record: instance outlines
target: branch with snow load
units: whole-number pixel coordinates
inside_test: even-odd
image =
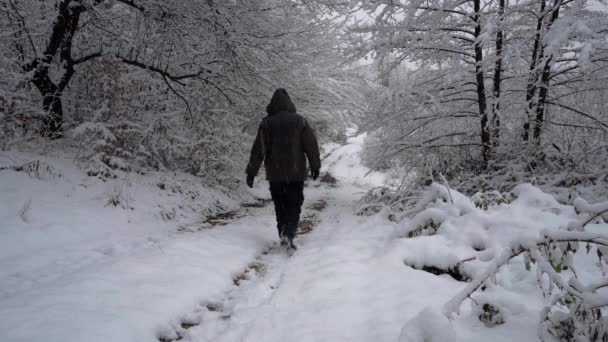
[[[588,254],[592,246],[596,247],[600,263],[608,263],[608,234],[583,231],[584,227],[608,209],[608,202],[591,206],[580,200],[576,201],[582,211],[592,213],[592,219],[585,218],[580,224],[568,227],[574,231],[543,231],[538,239],[514,243],[502,251],[479,277],[471,282],[456,296],[444,306],[444,314],[450,319],[455,314],[459,314],[461,304],[468,298],[474,301],[472,295],[476,292],[504,266],[512,259],[522,254],[526,254],[526,269],[531,261],[537,265],[538,284],[543,290],[544,296],[552,296],[552,289],[557,288],[560,292],[554,295],[551,303],[542,310],[539,332],[539,338],[544,341],[549,340],[551,336],[569,340],[578,337],[594,340],[605,340],[608,336],[608,317],[602,317],[601,309],[608,306],[608,298],[596,292],[608,286],[608,280],[603,280],[586,286],[580,283],[576,272],[572,266],[572,254],[577,251],[579,243],[586,243]],[[570,268],[573,275],[568,281],[559,273]],[[544,289],[544,276],[549,279],[549,289]]]

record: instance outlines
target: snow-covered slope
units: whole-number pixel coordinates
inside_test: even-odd
[[[272,214],[269,209],[251,209],[255,213],[232,225],[229,230],[222,228],[189,232],[190,227],[203,227],[202,216],[221,210],[236,209],[240,203],[219,192],[197,185],[196,179],[183,175],[167,174],[130,175],[124,179],[103,181],[85,175],[73,165],[71,159],[14,153],[3,162],[10,165],[21,165],[28,160],[41,160],[40,166],[27,172],[0,170],[0,341],[134,341],[155,340],[160,327],[190,309],[200,299],[217,296],[232,282],[231,277],[242,269],[272,238]]]

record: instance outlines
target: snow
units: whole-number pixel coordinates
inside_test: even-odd
[[[327,154],[322,172],[330,171],[338,180],[337,188],[315,181],[307,182],[303,218],[316,214],[314,231],[295,239],[299,249],[290,257],[278,246],[272,206],[245,209],[226,225],[203,230],[202,217],[220,209],[237,210],[239,202],[269,197],[266,181],[258,179],[254,189],[236,199],[203,187],[181,175],[130,175],[118,180],[104,182],[84,175],[68,158],[32,156],[15,153],[11,158],[25,161],[38,157],[57,171],[41,178],[9,170],[0,172],[0,341],[154,341],[160,337],[190,341],[362,341],[537,341],[540,314],[547,301],[537,283],[537,267],[550,272],[553,267],[543,264],[527,271],[522,255],[512,258],[514,246],[532,244],[549,235],[557,240],[575,237],[600,238],[608,223],[590,223],[586,232],[567,230],[573,223],[578,224],[606,205],[576,200],[574,206],[561,204],[554,197],[529,184],[518,185],[505,203],[490,203],[484,210],[472,199],[442,184],[432,184],[419,202],[414,216],[394,223],[385,210],[373,216],[356,216],[353,211],[363,192],[390,181],[386,175],[373,173],[361,165],[359,154],[366,136],[351,132],[346,145],[329,144],[323,147]],[[604,284],[598,277],[597,258],[580,247],[573,261],[581,284],[565,283],[580,290]],[[480,308],[476,304],[490,303],[499,309],[505,324],[489,327],[479,320]],[[422,269],[430,266],[444,270],[456,268],[473,281],[459,281],[448,274],[435,275]],[[408,233],[433,221],[436,233],[408,238]],[[317,214],[309,206],[323,199],[328,205]],[[473,293],[474,302],[467,298],[470,291],[484,284],[486,290]],[[120,206],[107,205],[113,194],[122,200]],[[602,293],[588,299],[601,303]]]
[[[329,172],[338,179],[360,187],[363,189],[371,187],[376,187],[383,186],[387,180],[385,175],[380,173],[373,173],[366,167],[362,165],[360,153],[361,153],[367,133],[356,134],[356,128],[352,128],[347,131],[349,137],[346,145],[339,145],[334,143],[330,143],[325,146],[325,150],[332,152],[323,160],[324,169]]]
[[[573,204],[577,211],[584,213],[598,213],[606,211],[608,211],[608,201],[593,204],[589,204],[585,199],[579,197],[579,198],[575,199],[574,203]]]
[[[415,311],[402,309],[409,306],[418,308],[432,296],[439,301],[449,298],[449,294],[436,293],[441,289],[442,279],[405,267],[399,255],[394,253],[393,242],[390,237],[394,226],[379,217],[369,218],[344,215],[355,203],[357,188],[344,187],[333,192],[335,203],[323,213],[322,221],[311,234],[299,239],[300,248],[289,260],[281,256],[273,256],[268,261],[269,268],[267,272],[274,275],[242,286],[231,294],[230,317],[229,321],[203,316],[203,324],[189,331],[189,338],[194,341],[313,341],[317,340],[350,341],[394,340],[399,336],[403,323],[412,316]],[[410,281],[419,276],[423,281]]]
[[[230,284],[232,275],[238,273],[256,253],[270,243],[272,232],[268,229],[250,229],[254,226],[266,225],[274,219],[269,210],[263,210],[257,215],[245,218],[231,228],[232,234],[226,234],[221,230],[211,230],[195,233],[177,233],[178,225],[196,222],[202,213],[217,210],[217,206],[229,209],[239,205],[233,200],[211,189],[200,189],[187,195],[196,195],[196,201],[172,192],[159,189],[158,182],[169,184],[166,175],[130,176],[126,179],[103,182],[83,174],[67,159],[48,158],[47,162],[62,176],[39,179],[20,172],[5,170],[0,175],[0,323],[0,341],[37,341],[154,340],[159,327],[191,309],[198,299],[217,296]],[[131,198],[124,207],[108,205],[108,198],[117,189],[124,192],[123,198]],[[182,207],[173,221],[162,220],[162,212],[172,212],[177,207]],[[27,160],[46,157],[17,154],[13,159]],[[220,265],[211,261],[222,259]]]
[[[445,315],[435,311],[431,308],[425,308],[413,319],[406,324],[403,329],[400,338],[400,342],[421,341],[447,341],[451,340],[455,333],[451,323]]]

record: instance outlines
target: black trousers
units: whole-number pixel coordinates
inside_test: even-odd
[[[300,217],[301,209],[304,199],[303,192],[304,182],[270,182],[270,191],[274,203],[279,235],[284,235],[290,238],[295,236]]]

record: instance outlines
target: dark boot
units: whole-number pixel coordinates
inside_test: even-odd
[[[286,227],[287,225],[283,223],[278,223],[277,225],[277,229],[279,237],[280,239],[283,236],[286,230]]]
[[[293,241],[297,231],[298,224],[296,223],[288,223],[286,226],[285,236],[287,237],[288,243],[289,248],[296,250],[297,248]]]
[[[289,243],[289,239],[286,234],[287,230],[288,230],[287,225],[288,224],[280,223],[278,224],[277,225],[278,233],[280,240],[280,241],[281,246],[287,246]]]
[[[291,245],[289,238],[287,236],[283,236],[280,241],[280,245],[286,247],[284,246],[290,247]]]
[[[288,247],[291,249],[296,250],[298,249],[296,245],[294,243],[293,239],[289,239],[288,242]]]

